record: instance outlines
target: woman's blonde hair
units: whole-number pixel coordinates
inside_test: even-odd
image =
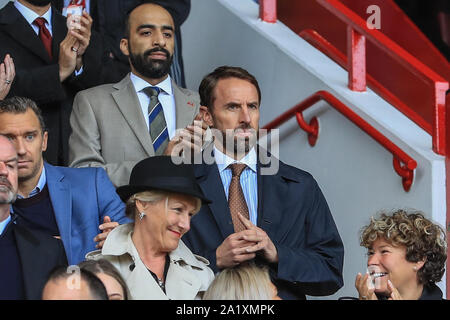
[[[137,193],[133,195],[127,200],[125,212],[127,217],[133,220],[138,212],[136,206],[136,199],[144,202],[149,202],[153,203],[161,201],[165,199],[166,201],[166,210],[167,208],[168,198],[175,193],[157,190],[153,190],[151,191],[145,191]],[[198,212],[200,209],[202,204],[200,198],[196,198],[196,205],[195,212]]]
[[[439,226],[424,217],[423,213],[419,211],[398,210],[391,213],[380,212],[378,219],[372,218],[370,224],[366,226],[361,230],[360,245],[367,248],[371,248],[374,241],[380,238],[384,239],[395,246],[406,246],[406,260],[410,262],[416,262],[425,260],[425,264],[417,273],[419,282],[423,284],[439,282],[445,272],[446,252],[446,236],[444,230]]]
[[[273,286],[271,282],[267,267],[261,266],[257,266],[251,262],[243,263],[235,267],[223,269],[215,278],[203,296],[203,300],[271,300],[274,296]]]

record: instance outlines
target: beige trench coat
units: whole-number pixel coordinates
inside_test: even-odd
[[[200,299],[214,278],[214,272],[208,267],[209,261],[202,257],[193,254],[180,239],[177,249],[169,253],[170,263],[166,280],[166,293],[165,295],[141,260],[131,238],[133,228],[133,224],[125,224],[117,227],[109,234],[102,249],[90,252],[86,256],[86,260],[97,260],[104,258],[112,263],[120,272],[129,287],[131,299],[136,300],[187,300]]]

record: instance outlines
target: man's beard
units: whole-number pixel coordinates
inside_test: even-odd
[[[256,144],[258,135],[257,130],[253,129],[250,125],[244,125],[233,130],[227,129],[226,131],[218,130],[218,132],[214,132],[215,139],[219,139],[222,145],[224,153],[238,155],[243,155],[248,153]],[[252,136],[248,137],[240,137],[236,135],[236,132],[244,129],[250,130],[253,134]],[[217,134],[222,135],[218,138]]]
[[[13,189],[12,185],[9,182],[5,177],[0,177],[0,184],[1,182],[0,189],[0,204],[10,204],[14,202],[16,200],[17,194]],[[4,197],[3,194],[7,194]]]
[[[128,42],[129,55],[130,61],[136,71],[141,75],[147,78],[154,79],[159,79],[167,75],[170,71],[170,67],[174,56],[170,54],[167,49],[161,48],[155,48],[147,50],[142,54],[134,54],[131,49],[130,42]],[[165,60],[152,60],[151,58],[147,58],[154,52],[165,52],[167,59]]]
[[[44,7],[48,5],[49,3],[50,5],[51,0],[25,0],[29,3],[35,6],[42,7]]]
[[[24,174],[23,171],[19,170],[18,175],[18,179],[19,185],[24,183],[36,177],[39,173],[40,169],[42,166],[42,160],[41,158],[31,169],[31,170],[28,174]],[[31,161],[31,159],[27,159],[21,158],[18,160],[24,160]]]

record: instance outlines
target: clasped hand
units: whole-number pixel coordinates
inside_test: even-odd
[[[76,70],[80,70],[83,64],[82,58],[90,42],[91,35],[92,19],[85,10],[80,18],[80,28],[67,30],[68,32],[64,40],[60,44],[59,60],[58,60],[60,71],[60,78],[61,82],[67,78]]]
[[[369,281],[371,281],[369,273],[367,273],[363,276],[359,272],[355,280],[355,286],[358,292],[360,300],[378,300],[378,299],[375,293],[375,288],[373,285],[369,285]],[[388,300],[404,300],[399,292],[394,286],[390,280],[387,281],[388,296],[389,296]]]
[[[218,268],[233,267],[245,261],[255,258],[257,252],[261,252],[264,259],[271,263],[275,263],[278,262],[278,254],[275,246],[265,231],[255,225],[249,220],[244,217],[240,214],[238,214],[239,218],[244,225],[246,229],[240,232],[234,233],[227,237],[221,245],[216,249],[216,263]]]

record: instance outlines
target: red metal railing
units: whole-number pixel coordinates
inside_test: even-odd
[[[298,123],[301,128],[308,133],[308,140],[311,146],[314,146],[318,138],[319,132],[319,123],[316,117],[312,117],[309,124],[305,121],[302,112],[319,101],[324,100],[365,132],[384,147],[386,149],[393,154],[393,166],[396,173],[401,177],[404,190],[409,191],[412,185],[414,177],[414,171],[417,166],[417,162],[391,141],[376,129],[330,93],[326,91],[318,91],[263,127],[263,129],[270,130],[277,128],[290,119],[296,117]]]
[[[433,149],[437,154],[446,155],[445,94],[449,87],[448,82],[386,36],[381,31],[368,29],[366,21],[337,0],[315,0],[341,20],[347,25],[347,46],[348,58],[342,60],[342,54],[338,54],[337,49],[327,42],[321,42],[322,51],[328,54],[334,55],[333,59],[340,58],[340,64],[349,71],[349,88],[355,91],[364,91],[366,86],[366,78],[370,85],[376,84],[375,91],[396,107],[425,130],[432,135]],[[386,54],[425,83],[427,87],[431,87],[429,94],[432,98],[432,116],[427,120],[393,94],[377,81],[366,74],[366,40]],[[260,16],[262,20],[269,22],[276,20],[276,8],[273,4],[277,0],[260,0],[260,4],[265,10],[260,9]],[[267,12],[274,7],[275,11]],[[317,40],[311,37],[308,41]]]

